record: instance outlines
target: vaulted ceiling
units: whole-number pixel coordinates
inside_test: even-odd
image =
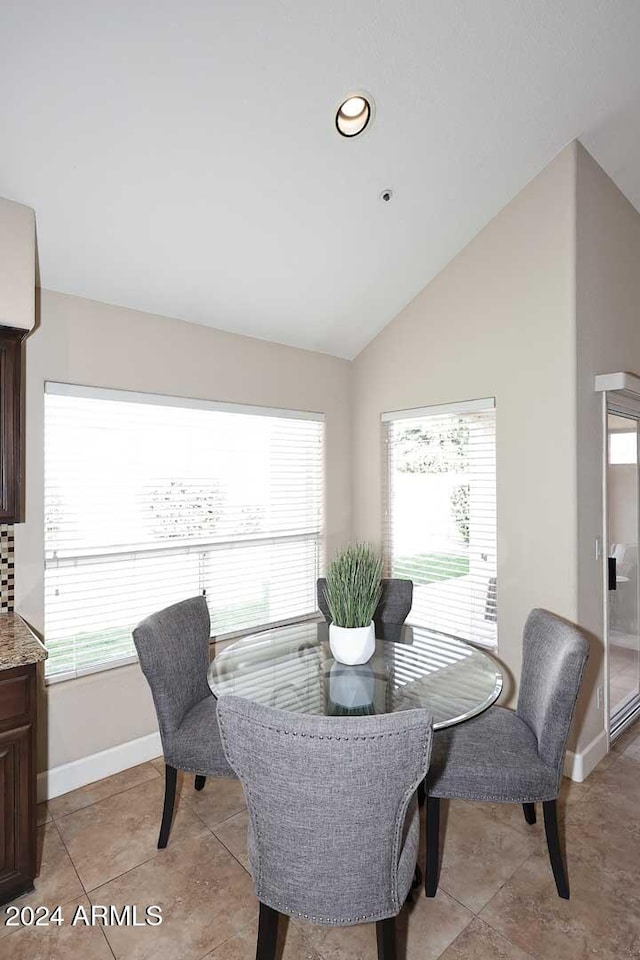
[[[36,208],[41,286],[352,358],[568,142],[578,137],[635,204],[640,206],[640,4],[635,0],[326,0],[57,0],[3,0],[0,9],[0,194]],[[337,134],[333,121],[338,104],[354,90],[370,91],[377,107],[374,121],[362,136],[348,141]],[[379,199],[385,187],[394,190],[390,203]]]

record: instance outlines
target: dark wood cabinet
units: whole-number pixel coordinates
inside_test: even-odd
[[[22,342],[28,331],[14,328],[0,326],[0,523],[19,522],[22,518],[23,493],[22,488],[22,462],[23,458],[22,445],[22,373],[23,353]]]
[[[0,905],[33,888],[33,881],[36,874],[36,774],[35,769],[36,691],[36,667],[34,663],[0,671]]]

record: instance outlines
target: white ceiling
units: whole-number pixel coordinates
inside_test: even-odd
[[[0,193],[37,209],[41,286],[352,358],[564,145],[578,136],[632,200],[640,207],[640,1],[628,0],[290,0],[0,0]],[[336,135],[334,110],[347,93],[362,88],[374,94],[377,118],[363,137],[349,141]],[[386,186],[395,192],[390,204],[377,199]]]

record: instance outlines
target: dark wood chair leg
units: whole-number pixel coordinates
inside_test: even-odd
[[[558,894],[562,899],[569,899],[569,886],[566,871],[561,852],[558,828],[557,811],[557,800],[543,801],[543,810],[545,830],[550,859]]]
[[[172,823],[175,799],[177,778],[177,769],[165,763],[165,788],[164,803],[161,827],[158,842],[158,849],[166,848]]]
[[[275,960],[276,954],[278,926],[279,913],[270,907],[260,901],[259,910],[259,918],[256,960]]]
[[[440,817],[440,799],[428,796],[426,802],[426,821],[427,835],[425,885],[426,896],[432,899],[436,895],[438,886],[439,872],[439,839]]]
[[[536,811],[534,803],[523,803],[522,805],[523,807],[524,817],[527,824],[532,825],[536,823]]]
[[[200,791],[204,788],[206,781],[206,776],[200,775],[195,775],[195,790]]]
[[[396,960],[396,943],[395,916],[381,921],[377,921],[376,925],[377,947],[377,952],[378,960]]]

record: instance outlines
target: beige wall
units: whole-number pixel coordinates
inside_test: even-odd
[[[21,204],[0,198],[0,325],[31,329],[34,323],[35,274],[35,215],[32,209]]]
[[[42,290],[39,327],[28,337],[26,353],[26,523],[16,527],[16,609],[39,631],[43,626],[43,384],[50,380],[323,412],[326,416],[327,485],[326,493],[327,545],[329,553],[350,538],[350,503],[349,362],[324,355],[221,332],[209,328]],[[146,684],[136,664],[47,687],[47,729],[41,750],[40,769],[54,767],[155,731],[156,721]]]
[[[601,566],[595,558],[594,540],[602,533],[602,449],[601,395],[594,392],[594,375],[622,371],[640,374],[640,215],[583,147],[577,147],[577,228],[576,233],[578,414],[578,619],[593,635],[587,681],[591,689],[604,681]],[[603,728],[603,715],[593,697],[582,705],[584,712],[579,748],[583,749]]]
[[[574,620],[577,614],[574,288],[575,148],[572,144],[533,181],[364,349],[354,362],[353,391],[353,535],[378,542],[381,534],[381,412],[495,395],[497,405],[499,656],[513,676],[519,676],[521,663],[521,631],[530,608],[540,605]]]

